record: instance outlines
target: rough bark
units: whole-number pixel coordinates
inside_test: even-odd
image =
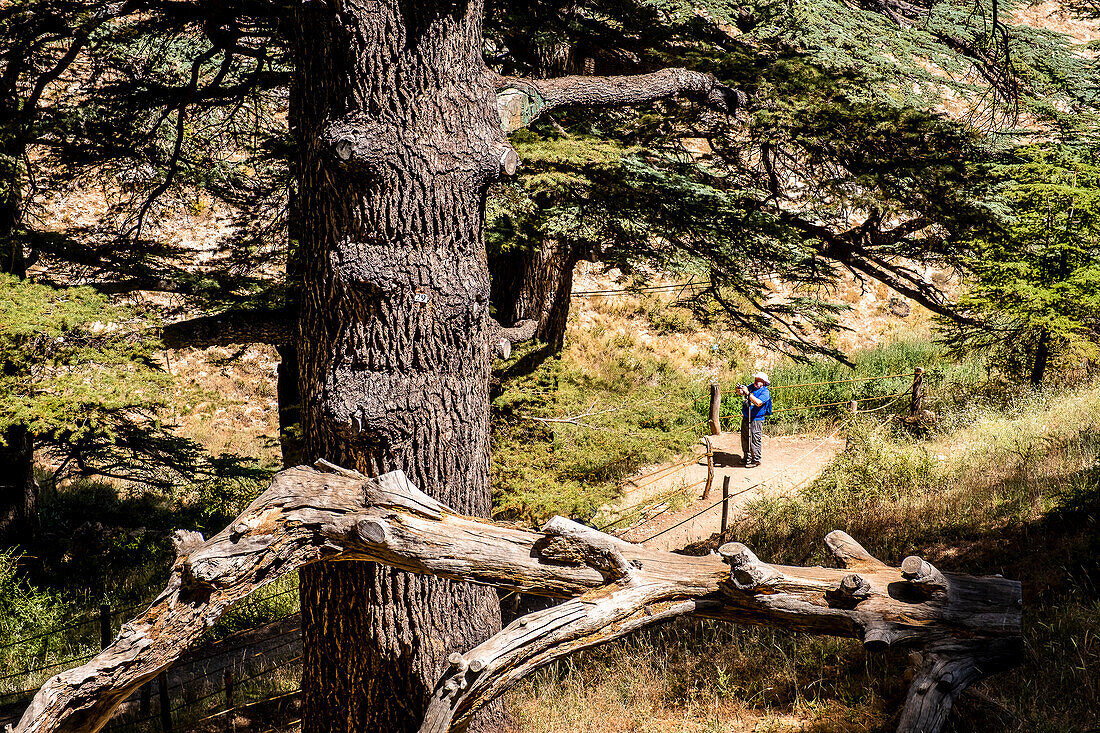
[[[142,615],[124,625],[114,643],[85,666],[64,672],[43,685],[17,728],[17,733],[95,733],[122,700],[178,657],[236,599],[298,567],[326,572],[367,559],[412,572],[497,586],[526,593],[577,599],[527,616],[472,649],[450,653],[443,676],[430,684],[431,704],[420,710],[423,732],[464,731],[474,712],[532,670],[574,651],[618,637],[649,624],[684,614],[861,639],[870,652],[897,645],[924,652],[901,716],[900,733],[938,733],[955,698],[973,681],[1016,664],[1021,646],[1021,585],[1010,579],[944,574],[919,557],[907,557],[900,568],[881,563],[844,532],[831,532],[825,540],[843,569],[809,568],[766,564],[739,542],[721,546],[719,556],[689,557],[636,546],[557,516],[537,534],[459,515],[414,487],[400,471],[374,479],[321,462],[322,471],[299,467],[278,473],[268,490],[226,529],[206,542],[191,532],[177,535],[179,554],[167,588]],[[313,606],[302,611],[330,621],[329,634],[346,632],[355,615]],[[325,698],[337,717],[353,714],[354,703],[334,695]],[[346,587],[365,576],[345,574],[323,579]],[[379,683],[365,675],[356,681],[367,688]]]
[[[636,105],[681,95],[694,96],[715,108],[728,112],[746,106],[747,98],[743,92],[722,85],[713,75],[681,68],[668,68],[646,74],[619,76],[570,76],[542,79],[497,76],[499,114],[502,127],[510,132],[528,125],[544,112],[561,107],[594,107]]]
[[[570,304],[574,269],[582,254],[575,246],[547,237],[536,246],[529,248],[515,248],[491,258],[492,286],[491,300],[501,321],[507,323],[529,319],[538,322],[534,337],[548,345],[552,353],[559,353],[563,347]]]
[[[351,0],[341,3],[298,3],[292,124],[299,139],[299,192],[302,275],[299,363],[305,452],[374,474],[402,468],[427,492],[468,515],[485,516],[490,508],[488,469],[489,289],[482,230],[483,196],[512,150],[500,129],[493,77],[481,57],[481,0],[454,5],[423,0],[407,2]],[[494,591],[363,563],[307,567],[302,574],[304,732],[313,733],[414,730],[449,654],[486,638],[499,628],[499,609]],[[487,730],[502,722],[499,707],[488,715]]]

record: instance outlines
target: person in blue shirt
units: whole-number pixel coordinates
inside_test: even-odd
[[[741,426],[741,439],[743,454],[743,465],[747,468],[759,467],[762,456],[763,421],[772,411],[772,403],[769,389],[770,381],[766,373],[757,372],[752,375],[754,381],[752,386],[739,385],[737,391],[743,398],[743,412]]]

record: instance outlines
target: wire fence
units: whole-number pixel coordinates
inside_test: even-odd
[[[147,601],[115,609],[103,610],[93,616],[58,626],[7,642],[0,648],[0,652],[9,651],[33,642],[42,643],[47,651],[42,655],[47,657],[49,649],[76,648],[80,652],[0,674],[0,689],[13,681],[22,681],[15,689],[0,692],[0,706],[15,705],[33,696],[46,679],[58,673],[85,663],[95,657],[103,643],[112,637],[117,627],[113,620],[130,618],[136,611],[148,605]],[[262,640],[266,648],[260,653],[239,659],[242,648],[227,646],[225,639],[212,642],[201,656],[185,659],[172,667],[174,671],[181,674],[212,659],[230,657],[234,658],[214,668],[195,673],[195,677],[208,678],[239,664],[248,664],[258,656],[269,654],[294,643],[300,643],[300,633],[296,630]],[[275,592],[249,596],[238,608],[275,601],[298,594],[297,586]],[[283,620],[297,613],[297,608],[288,612],[243,630],[247,632]],[[81,638],[73,639],[71,632],[86,628]],[[285,643],[272,645],[273,639],[285,638]]]
[[[276,655],[278,650],[300,644],[300,634],[296,632],[275,637],[294,637],[273,648],[252,656],[266,660],[243,675],[226,677],[225,672],[238,672],[249,667],[244,663],[229,664],[212,671],[202,679],[215,683],[204,685],[191,684],[189,694],[186,687],[177,685],[174,696],[184,696],[184,702],[170,706],[167,710],[153,709],[152,705],[137,718],[129,720],[115,719],[103,729],[108,733],[136,733],[151,726],[160,731],[169,723],[173,733],[185,733],[208,729],[211,722],[228,714],[241,714],[257,706],[289,698],[300,693],[300,676],[294,667],[302,661],[301,653],[286,658]],[[287,675],[298,676],[291,691],[280,690],[272,696],[271,690],[287,683]],[[268,682],[249,693],[248,684]],[[195,689],[206,690],[196,697],[190,697]]]

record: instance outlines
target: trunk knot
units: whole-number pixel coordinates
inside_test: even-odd
[[[838,588],[826,592],[825,597],[831,606],[841,608],[851,608],[872,595],[872,590],[869,584],[860,574],[849,574],[844,576]]]
[[[376,175],[380,174],[388,158],[392,157],[398,142],[398,135],[393,125],[370,120],[358,114],[354,114],[329,122],[319,134],[319,143],[330,152],[330,159],[336,164],[350,171],[366,175]]]

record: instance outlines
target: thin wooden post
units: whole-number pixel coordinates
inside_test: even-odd
[[[168,681],[166,672],[161,672],[157,677],[160,714],[161,733],[172,733],[173,727],[168,686]]]
[[[708,499],[712,488],[714,476],[713,448],[709,437],[704,437],[703,440],[706,450],[707,470],[707,476],[704,491],[702,495],[702,499]]]
[[[730,475],[723,476],[723,495],[721,519],[721,532],[724,536],[729,524],[729,506],[728,502],[730,497]]]
[[[858,413],[858,402],[855,400],[850,400],[850,411],[854,414]]]
[[[919,366],[914,368],[914,378],[911,391],[910,412],[910,416],[915,416],[920,412],[923,399],[923,378],[924,368]]]
[[[709,418],[710,426],[711,435],[720,435],[722,431],[720,410],[721,406],[721,388],[717,381],[712,381],[710,385],[710,414]]]
[[[225,722],[225,729],[226,733],[235,733],[235,716],[233,715],[234,703],[234,683],[232,671],[227,669],[224,674],[225,698],[226,709]]]
[[[101,643],[101,649],[106,649],[112,643],[111,622],[112,615],[110,604],[104,601],[100,606],[100,621]]]

